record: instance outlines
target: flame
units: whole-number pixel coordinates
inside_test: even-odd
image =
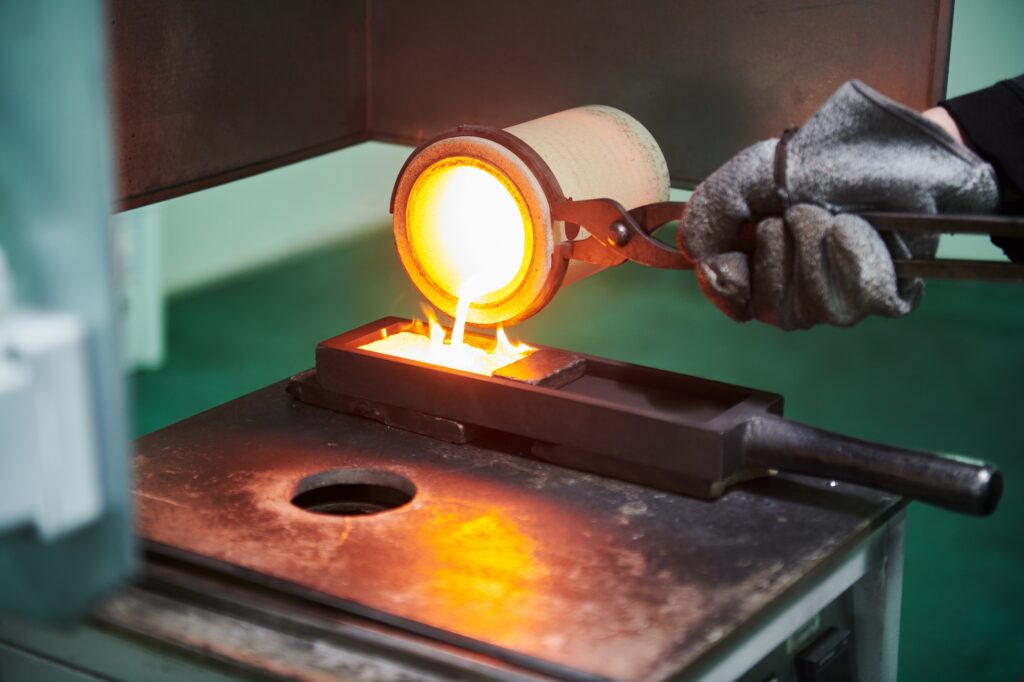
[[[528,354],[536,349],[524,343],[513,344],[508,338],[503,327],[499,325],[497,329],[495,350],[493,352],[497,354],[513,355],[518,354]]]
[[[444,328],[438,321],[434,310],[425,304],[420,306],[427,320],[429,327],[429,338],[431,351],[435,353],[439,353],[444,344],[446,333]]]
[[[432,308],[423,306],[424,315],[427,319],[428,335],[411,331],[404,331],[392,335],[382,334],[382,338],[360,346],[362,349],[483,375],[490,376],[498,369],[517,361],[532,353],[535,349],[524,343],[515,344],[510,341],[502,327],[498,328],[494,346],[490,350],[467,342],[465,338],[466,319],[471,301],[468,296],[459,296],[456,317],[450,338],[445,329],[438,321]]]

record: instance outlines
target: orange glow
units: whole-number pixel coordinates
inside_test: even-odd
[[[497,511],[482,511],[471,516],[462,512],[438,511],[430,523],[422,524],[419,531],[424,562],[430,566],[429,577],[424,586],[449,617],[455,619],[455,630],[493,641],[512,641],[532,635],[534,623],[544,618],[543,605],[550,569],[537,557],[535,541],[511,519]]]
[[[496,345],[493,352],[497,354],[513,355],[518,354],[524,356],[535,350],[534,348],[524,343],[513,344],[508,338],[502,326],[497,327],[496,341]]]
[[[429,327],[429,336],[413,331],[403,331],[392,335],[382,334],[382,338],[360,346],[365,350],[487,376],[491,376],[496,370],[524,358],[535,350],[524,343],[512,344],[503,329],[499,326],[494,346],[488,349],[465,341],[465,319],[469,306],[469,298],[464,296],[459,299],[456,319],[449,339],[444,327],[437,321],[432,309],[424,308]]]
[[[528,270],[533,246],[532,224],[522,195],[509,178],[492,165],[472,157],[450,157],[431,165],[418,176],[410,191],[406,209],[407,234],[413,257],[425,276],[450,295],[480,303],[490,303],[509,293],[521,284]]]

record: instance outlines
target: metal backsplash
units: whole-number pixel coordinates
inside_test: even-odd
[[[446,0],[443,4],[371,0],[370,44],[372,57],[371,121],[375,135],[411,142],[458,122],[507,125],[576,105],[594,103],[610,104],[631,113],[649,128],[666,153],[674,185],[693,185],[745,145],[803,121],[842,81],[858,77],[896,98],[919,107],[932,103],[940,90],[936,72],[945,73],[949,17],[947,3],[924,0],[825,2],[809,0],[650,0],[641,3],[618,0],[524,0],[488,5],[485,12],[474,0]]]
[[[129,208],[177,196],[307,158],[367,139],[365,1],[304,0],[296,3],[285,0],[108,0],[107,12],[111,84],[117,136],[118,208]]]
[[[579,104],[606,103],[630,112],[648,126],[665,151],[676,186],[692,186],[741,147],[800,122],[843,81],[857,77],[911,106],[928,107],[944,93],[953,0],[645,0],[521,0],[517,2],[366,0],[291,3],[285,0],[188,2],[110,0],[113,84],[120,137],[120,206],[140,205],[241,177],[370,138],[414,143],[459,122],[504,126]]]

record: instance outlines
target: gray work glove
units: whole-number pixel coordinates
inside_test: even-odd
[[[917,306],[924,285],[919,279],[897,280],[892,258],[932,258],[938,246],[938,235],[881,235],[853,212],[875,210],[933,213],[973,213],[994,211],[998,201],[996,178],[991,167],[936,125],[858,81],[848,81],[797,132],[761,142],[742,151],[699,185],[688,205],[678,234],[679,247],[696,265],[696,275],[706,295],[727,314],[741,322],[755,318],[784,329],[808,328],[819,323],[849,327],[870,314],[895,317],[907,314]],[[756,244],[751,256],[736,250],[739,233],[743,222],[756,220]]]

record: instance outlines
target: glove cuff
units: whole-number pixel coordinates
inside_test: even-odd
[[[936,124],[858,81],[849,81],[839,88],[819,110],[806,121],[788,144],[786,186],[792,202],[820,205],[836,213],[866,210],[889,210],[931,213],[940,212],[989,212],[996,206],[998,195],[994,174],[990,166],[968,148],[958,143]]]

